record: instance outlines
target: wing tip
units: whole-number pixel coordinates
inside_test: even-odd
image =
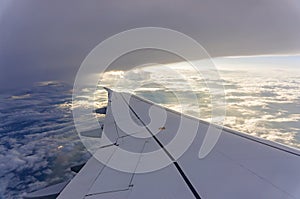
[[[113,92],[113,90],[111,90],[111,89],[107,87],[103,87],[103,89],[105,89],[108,93],[109,94]]]

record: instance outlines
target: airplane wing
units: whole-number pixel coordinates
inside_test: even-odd
[[[58,196],[59,199],[67,199],[71,198],[102,199],[173,198],[217,199],[221,198],[240,199],[257,199],[261,198],[284,199],[300,198],[300,152],[296,149],[258,138],[225,128],[220,127],[160,106],[136,96],[126,93],[115,92],[108,89],[109,97],[101,139],[106,135],[106,139],[73,179],[63,187]],[[211,132],[221,131],[219,139],[208,155],[203,158],[199,158],[199,151],[204,141],[209,127]],[[188,135],[193,138],[191,143],[186,147],[182,146],[189,142],[184,135]],[[133,152],[128,155],[124,151]],[[174,143],[175,136],[179,136]]]

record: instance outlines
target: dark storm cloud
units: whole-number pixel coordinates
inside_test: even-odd
[[[300,43],[299,39],[300,31],[300,12],[299,2],[295,0],[262,0],[258,1],[254,0],[164,0],[142,1],[138,0],[100,1],[51,0],[43,1],[23,0],[25,1],[3,1],[0,16],[0,89],[23,86],[27,86],[36,81],[53,80],[64,80],[72,83],[78,68],[86,55],[100,42],[118,32],[133,28],[149,26],[155,26],[169,28],[182,32],[192,37],[205,47],[212,56],[267,54],[291,54],[300,52]]]

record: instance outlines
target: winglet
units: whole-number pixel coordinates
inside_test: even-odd
[[[108,99],[110,100],[112,92],[114,91],[106,87],[102,87],[108,92]]]
[[[108,93],[109,94],[113,92],[114,91],[109,88],[105,87],[102,88],[105,89]]]

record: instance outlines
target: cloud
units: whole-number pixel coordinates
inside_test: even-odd
[[[101,1],[80,1],[76,0],[48,1],[39,2],[30,0],[24,1],[10,1],[0,13],[0,89],[8,89],[14,87],[27,86],[37,81],[54,80],[73,81],[78,68],[85,57],[97,44],[110,36],[128,29],[149,26],[155,26],[169,28],[180,31],[192,37],[202,44],[212,56],[228,56],[262,54],[291,54],[300,52],[300,42],[299,38],[300,32],[300,3],[295,0],[282,1],[278,0],[265,0],[259,1],[247,0],[243,1],[237,0],[203,0],[199,1],[191,0],[186,1],[178,0],[173,1],[167,0],[141,1],[137,0]]]
[[[206,81],[211,81],[210,86],[224,84],[226,96],[226,112],[225,121],[219,124],[232,128],[239,131],[294,147],[300,148],[300,141],[299,137],[300,129],[299,116],[300,106],[298,106],[300,98],[298,91],[300,87],[300,71],[295,72],[289,68],[282,68],[279,75],[271,75],[276,65],[265,70],[258,68],[251,70],[246,68],[242,70],[230,70],[224,69],[219,71],[222,81],[212,78]],[[114,79],[118,79],[122,83],[115,85],[114,82],[110,82],[110,78],[105,78],[103,83],[107,83],[108,87],[122,91],[130,91],[147,99],[180,112],[204,119],[209,122],[213,119],[218,119],[221,116],[217,115],[213,118],[212,109],[211,94],[207,86],[195,71],[190,68],[172,68],[177,72],[195,81],[185,81],[178,75],[173,75],[174,71],[156,66],[148,68],[136,69],[121,73],[109,72],[115,75]],[[135,84],[132,80],[139,74],[146,74],[150,79],[146,78],[140,79],[137,87],[131,86]],[[196,103],[194,99],[192,93],[196,94],[199,99]],[[123,75],[127,72],[127,76]]]
[[[89,155],[80,142],[73,123],[70,106],[60,106],[67,103],[71,104],[70,86],[56,82],[45,82],[37,85],[30,90],[16,92],[12,95],[1,94],[0,101],[0,118],[1,122],[0,127],[0,198],[21,198],[22,192],[29,192],[46,186],[50,184],[61,182],[71,178],[74,175],[67,169],[81,161],[87,160]],[[23,97],[25,95],[30,93],[30,95]]]

